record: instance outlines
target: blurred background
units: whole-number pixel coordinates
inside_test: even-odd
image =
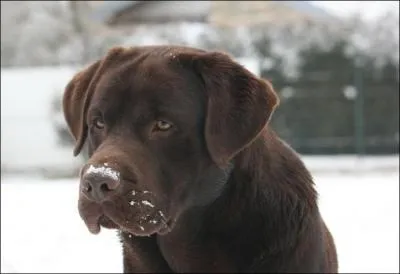
[[[66,126],[61,109],[61,99],[65,86],[77,70],[103,56],[110,47],[158,44],[177,44],[227,52],[254,73],[272,82],[281,102],[270,123],[280,136],[298,151],[315,178],[320,195],[321,210],[337,242],[341,272],[399,273],[399,1],[1,1],[1,265],[1,272],[120,272],[122,268],[120,249],[114,231],[105,231],[98,236],[90,236],[78,215],[76,201],[78,186],[77,174],[87,155],[72,157],[73,141]]]

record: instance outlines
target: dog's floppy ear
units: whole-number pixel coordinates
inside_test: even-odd
[[[259,78],[237,63],[228,55],[220,52],[206,52],[195,54],[183,54],[184,62],[190,61],[190,64],[201,77],[204,84],[208,97],[206,122],[205,127],[205,137],[209,152],[214,162],[221,167],[225,165],[239,152],[256,138],[267,124],[274,110],[279,102],[278,98],[271,84],[267,81]]]
[[[115,48],[110,50],[104,59],[98,60],[76,74],[74,76],[66,86],[63,97],[63,108],[64,116],[70,131],[72,134],[76,142],[74,150],[74,156],[77,156],[80,152],[85,142],[88,132],[88,126],[86,120],[86,116],[88,107],[99,79],[106,69],[110,66],[110,62],[115,61],[115,55],[124,50],[121,48]]]

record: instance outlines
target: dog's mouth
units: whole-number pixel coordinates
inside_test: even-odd
[[[79,212],[89,231],[93,234],[98,234],[102,227],[110,229],[119,229],[137,236],[149,236],[156,233],[163,235],[167,233],[171,230],[171,221],[166,216],[165,210],[162,209],[154,202],[145,195],[142,195],[131,200],[121,197],[117,197],[117,199],[113,201],[106,201],[102,203],[96,203],[89,200],[84,197],[80,197],[79,202]]]

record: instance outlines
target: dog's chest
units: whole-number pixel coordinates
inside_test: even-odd
[[[233,262],[216,242],[208,240],[204,241],[196,240],[188,242],[182,239],[171,237],[167,238],[159,239],[158,244],[161,252],[164,258],[174,272],[183,272],[187,273],[198,272],[204,272],[202,273],[210,272],[214,273],[219,272],[235,272],[236,268]]]

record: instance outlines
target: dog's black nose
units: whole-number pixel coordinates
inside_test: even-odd
[[[108,199],[109,197],[113,195],[120,184],[119,176],[107,176],[106,174],[91,172],[86,171],[81,177],[81,190],[85,195],[89,199],[96,202],[101,202]]]

